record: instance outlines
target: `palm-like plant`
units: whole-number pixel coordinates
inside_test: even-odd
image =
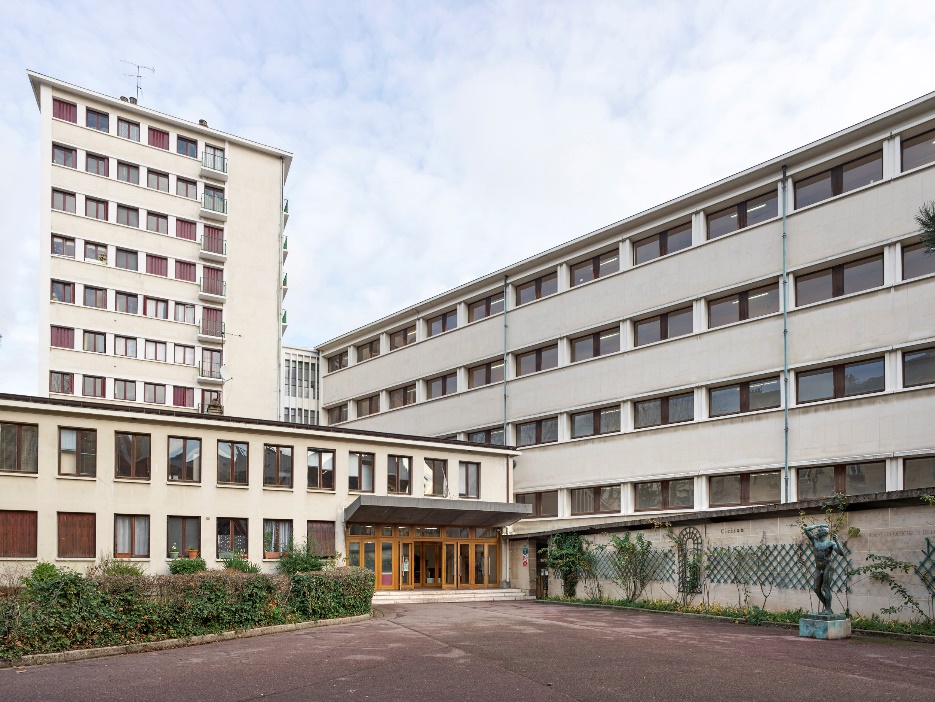
[[[922,205],[915,217],[915,219],[921,230],[921,239],[927,254],[935,254],[935,200]]]

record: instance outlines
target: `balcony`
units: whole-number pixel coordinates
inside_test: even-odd
[[[218,385],[223,384],[223,379],[220,371],[221,367],[221,363],[217,362],[199,362],[198,367],[198,381],[204,383]]]
[[[287,225],[289,218],[289,203],[288,199],[285,199],[283,209],[283,229]]]
[[[227,181],[228,177],[227,173],[228,169],[228,160],[224,157],[214,154],[204,153],[203,156],[201,170],[201,175],[207,178],[220,181]]]
[[[227,199],[209,194],[203,194],[202,196],[200,213],[202,217],[222,221],[227,221]]]
[[[286,273],[282,280],[282,298],[285,299],[288,289],[288,273]]]
[[[284,334],[287,328],[287,313],[284,309],[281,320],[282,333]]]
[[[221,237],[211,236],[202,236],[200,242],[200,258],[223,263],[227,260],[226,247],[226,240]]]
[[[282,254],[282,258],[284,264],[288,256],[288,237],[283,237]]]
[[[212,278],[199,278],[199,283],[200,287],[199,298],[206,301],[221,303],[226,302],[226,281]]]
[[[220,344],[224,343],[225,333],[225,323],[202,319],[199,326],[198,340],[203,342]]]
[[[223,416],[224,412],[224,408],[223,405],[216,403],[211,403],[204,405],[199,403],[196,407],[196,412],[203,414],[209,414]]]

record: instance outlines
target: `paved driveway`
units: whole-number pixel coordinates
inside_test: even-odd
[[[173,650],[14,670],[0,670],[0,701],[64,700],[73,701],[259,700],[292,701],[321,700],[428,701],[571,700],[786,700],[917,701],[934,699],[935,646],[859,638],[831,643],[797,638],[792,631],[692,620],[669,616],[510,602],[386,606],[373,621]]]

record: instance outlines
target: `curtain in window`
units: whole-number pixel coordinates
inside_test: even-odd
[[[135,517],[135,530],[133,555],[140,557],[145,557],[149,556],[149,518],[145,516]]]
[[[115,556],[128,556],[132,554],[131,539],[132,528],[131,523],[132,517],[126,516],[115,516]]]
[[[147,268],[147,273],[163,276],[167,276],[168,268],[168,259],[163,257],[154,256],[147,254],[146,260]]]
[[[176,237],[192,240],[196,240],[196,223],[180,219],[176,219]]]
[[[55,347],[72,349],[74,346],[74,329],[56,326],[51,326],[51,345]]]
[[[167,150],[169,147],[169,134],[167,132],[149,127],[149,145]]]

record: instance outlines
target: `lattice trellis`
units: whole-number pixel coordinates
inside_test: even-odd
[[[647,569],[649,573],[649,580],[667,582],[674,580],[675,574],[675,559],[673,550],[652,550],[648,557]],[[614,564],[614,558],[613,551],[594,551],[592,558],[592,573],[599,579],[613,580],[616,574]]]
[[[703,565],[703,542],[700,532],[693,527],[687,527],[678,534],[678,591],[682,593],[698,593],[702,592],[704,576]]]
[[[923,551],[924,556],[915,570],[916,573],[933,598],[935,595],[935,546],[933,546],[929,538],[926,538],[926,547]]]
[[[709,582],[721,584],[740,584],[745,583],[753,585],[770,584],[781,588],[811,590],[814,572],[814,557],[810,545],[806,543],[764,544],[754,546],[717,547],[709,549],[706,554],[706,576]],[[845,545],[841,545],[845,552],[843,557],[835,553],[833,559],[832,592],[849,592],[848,574],[852,567],[850,549]],[[935,571],[935,562],[931,562],[930,567]]]

